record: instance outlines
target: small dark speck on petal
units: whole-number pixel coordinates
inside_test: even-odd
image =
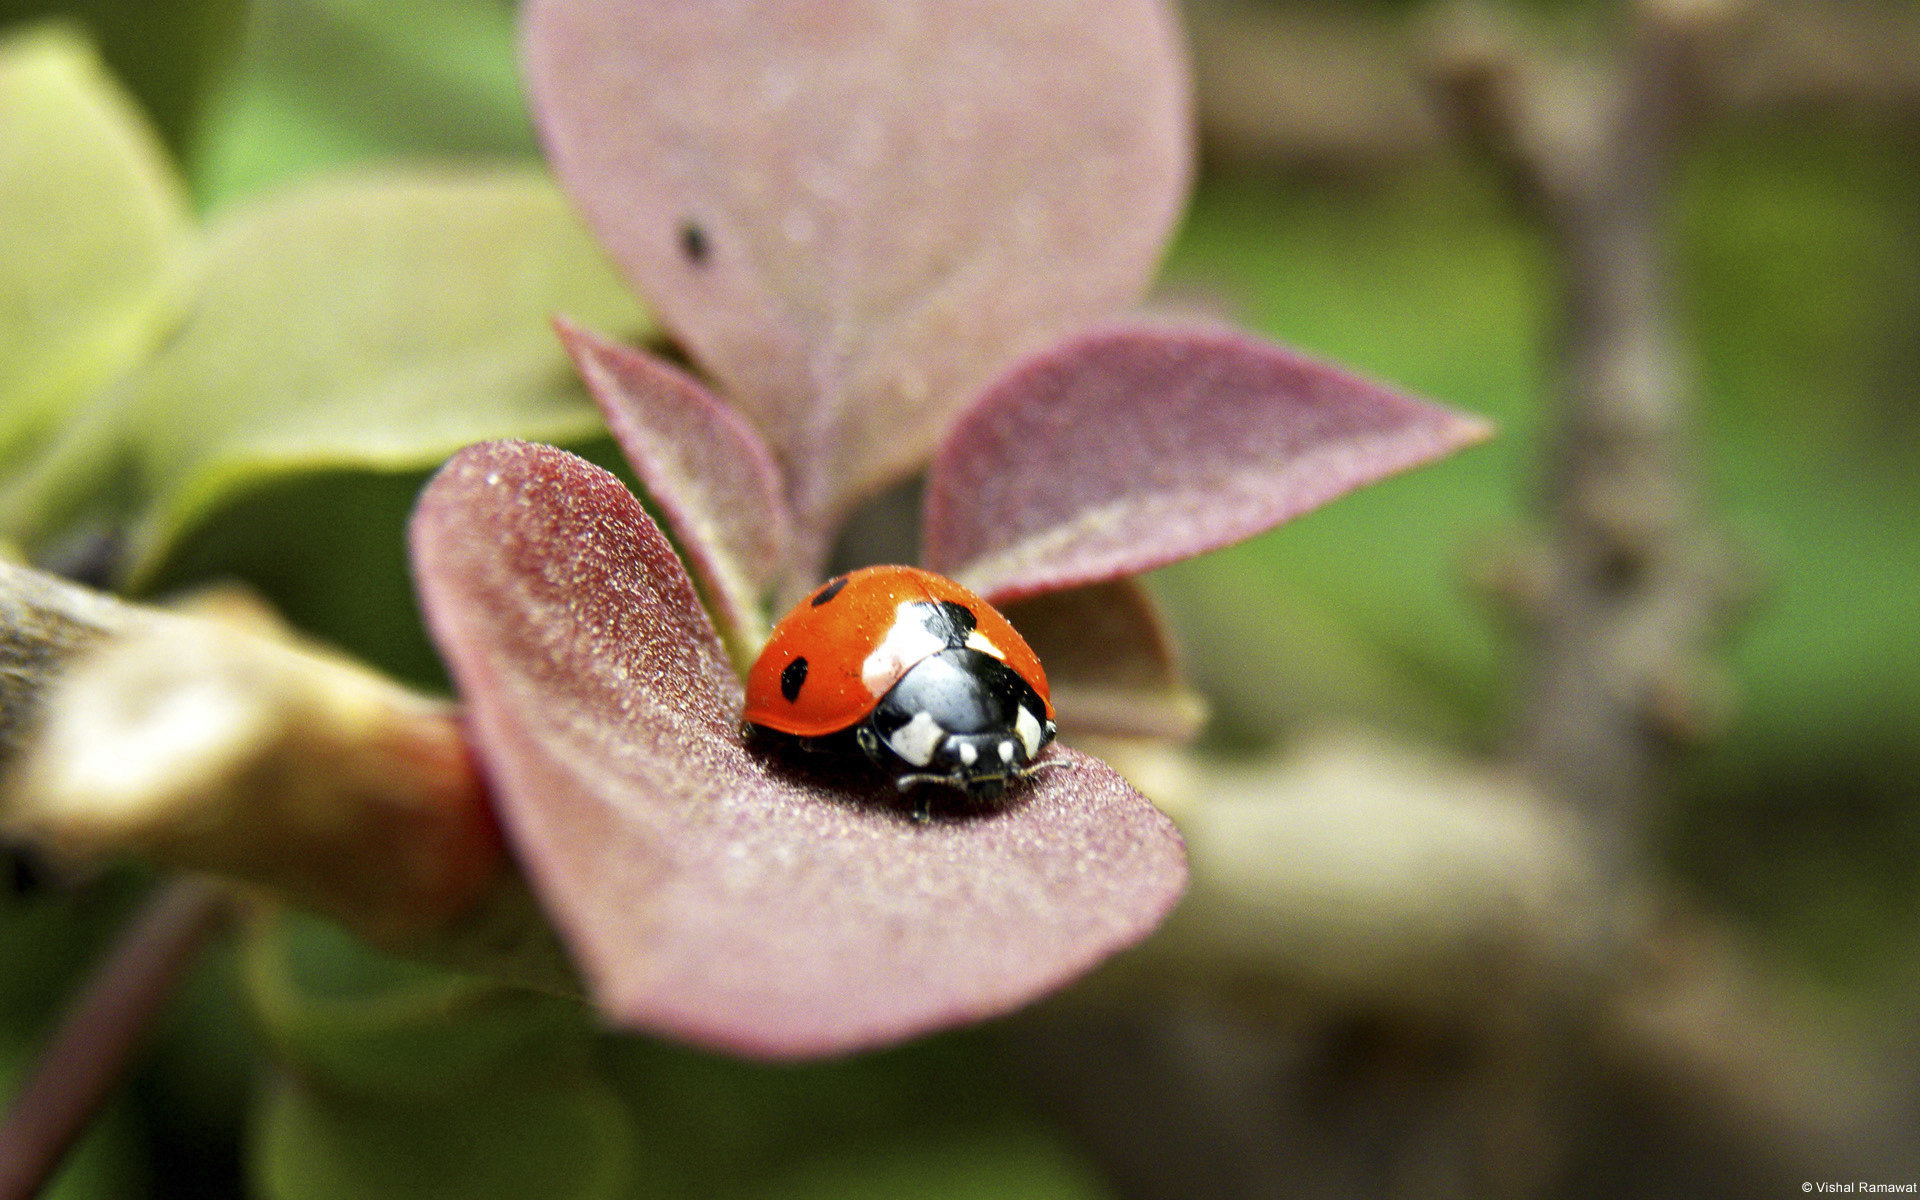
[[[709,246],[707,234],[699,224],[689,221],[682,225],[680,233],[680,241],[682,252],[690,263],[697,265],[704,263],[709,253]]]

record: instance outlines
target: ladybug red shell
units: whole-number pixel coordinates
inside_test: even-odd
[[[823,750],[853,749],[892,773],[903,789],[922,783],[946,785],[983,798],[998,794],[1011,780],[1027,776],[1056,731],[1045,672],[1032,650],[1005,617],[968,589],[934,572],[906,566],[875,566],[827,581],[782,618],[748,675],[745,721],[754,726]]]

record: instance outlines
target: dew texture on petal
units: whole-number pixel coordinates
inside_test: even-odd
[[[462,451],[428,486],[411,529],[415,571],[428,623],[462,693],[473,738],[511,843],[604,1011],[613,1022],[761,1058],[800,1058],[847,1052],[1007,1011],[1061,985],[1156,927],[1185,885],[1184,847],[1170,822],[1102,763],[1057,746],[1048,752],[1064,764],[1021,785],[998,810],[915,824],[888,787],[849,788],[846,778],[816,767],[806,774],[746,747],[738,734],[741,689],[667,541],[613,476],[561,451],[518,443],[489,443]]]
[[[1485,423],[1246,335],[1208,328],[1125,326],[1091,331],[1023,361],[995,383],[958,421],[936,455],[927,486],[923,551],[927,563],[998,603],[1136,574],[1243,540],[1360,487],[1488,437]]]
[[[819,530],[850,503],[923,462],[951,415],[1010,361],[1060,332],[1130,306],[1150,278],[1184,201],[1191,168],[1189,84],[1175,19],[1166,0],[737,0],[692,4],[654,0],[535,0],[527,6],[523,49],[536,118],[551,164],[622,271],[727,396],[759,424],[786,471],[802,527]]]

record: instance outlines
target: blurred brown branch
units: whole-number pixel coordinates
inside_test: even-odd
[[[326,914],[389,949],[562,992],[574,987],[564,955],[506,858],[483,785],[453,707],[295,636],[252,600],[233,594],[201,596],[174,610],[126,603],[26,568],[0,564],[0,827],[53,857],[94,863],[134,855],[164,868],[205,871]]]
[[[1443,153],[1448,143],[1445,124],[1425,91],[1416,38],[1384,18],[1355,15],[1349,10],[1304,4],[1252,4],[1237,0],[1188,0],[1189,28],[1195,52],[1203,141],[1215,161],[1249,166],[1317,169],[1345,175],[1379,172]],[[1799,109],[1844,110],[1875,118],[1910,122],[1920,110],[1920,8],[1877,0],[1771,0],[1754,8],[1728,51],[1703,64],[1697,85],[1712,111],[1726,113]]]
[[[361,665],[301,642],[247,597],[213,594],[176,611],[125,603],[34,570],[0,562],[0,822],[43,852],[92,863],[135,854],[165,868],[203,870],[329,914],[369,939],[418,957],[562,993],[573,990],[571,971],[546,922],[508,866],[479,777],[451,705],[415,693]],[[229,903],[225,891],[192,879],[162,885],[83,987],[0,1125],[0,1199],[36,1196],[123,1076],[149,1023]]]
[[[1620,879],[1575,812],[1549,802],[1517,774],[1367,737],[1321,735],[1274,761],[1233,767],[1194,760],[1174,799],[1192,856],[1193,888],[1167,927],[1132,956],[1009,1032],[1037,1085],[1093,1143],[1132,1197],[1528,1196],[1574,1194],[1742,1198],[1788,1191],[1806,1178],[1903,1178],[1915,1168],[1903,1062],[1820,1025],[1814,1006],[1723,923],[1635,878]]]
[[[1741,32],[1745,6],[1719,0],[1643,0],[1620,62],[1609,71],[1527,57],[1508,33],[1485,21],[1455,27],[1437,57],[1435,75],[1465,135],[1499,166],[1516,198],[1549,235],[1559,272],[1558,391],[1544,482],[1545,531],[1538,590],[1525,617],[1529,632],[1516,753],[1552,795],[1584,812],[1594,835],[1617,850],[1625,870],[1637,869],[1642,831],[1670,755],[1710,727],[1715,698],[1709,656],[1735,596],[1733,563],[1700,499],[1691,429],[1691,370],[1673,332],[1666,215],[1672,168],[1701,109],[1709,66]]]
[[[0,558],[0,769],[19,753],[48,687],[75,657],[112,635],[127,630],[140,620],[140,610],[106,595]]]
[[[1480,13],[1455,14],[1430,65],[1456,121],[1550,241],[1560,282],[1556,430],[1545,472],[1545,542],[1515,567],[1531,630],[1514,772],[1421,760],[1383,746],[1321,744],[1250,771],[1202,770],[1176,811],[1193,852],[1193,890],[1166,929],[1131,964],[1163,989],[1158,1010],[1102,1004],[1103,988],[1038,1015],[1016,1033],[1024,1060],[1049,1064],[1039,1080],[1136,1197],[1639,1195],[1744,1197],[1794,1191],[1807,1178],[1908,1178],[1916,1164],[1903,1063],[1833,1037],[1732,930],[1661,888],[1644,845],[1674,753],[1715,730],[1723,705],[1712,654],[1746,583],[1702,496],[1692,447],[1690,370],[1672,323],[1665,209],[1673,170],[1696,123],[1727,108],[1807,103],[1903,106],[1920,57],[1889,54],[1875,43],[1920,22],[1863,4],[1744,6],[1719,0],[1643,0],[1614,54],[1575,61]],[[1293,9],[1203,3],[1194,39],[1218,71],[1252,73],[1205,101],[1214,150],[1267,165],[1384,168],[1438,148],[1442,133],[1408,97],[1415,70],[1390,27]]]
[[[6,823],[39,845],[63,857],[99,860],[132,852],[164,864],[253,881],[341,919],[378,941],[442,926],[471,907],[502,873],[502,854],[479,779],[451,708],[267,626],[253,629],[234,621],[168,613],[150,627],[125,632],[81,656],[50,686],[31,741],[5,783]]]
[[[1412,41],[1385,21],[1360,18],[1343,6],[1281,8],[1217,0],[1189,0],[1187,26],[1193,46],[1201,135],[1207,153],[1217,161],[1250,166],[1297,166],[1350,174],[1381,170],[1438,149],[1444,132],[1413,68]]]

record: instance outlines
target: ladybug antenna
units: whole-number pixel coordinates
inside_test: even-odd
[[[1017,778],[1026,779],[1045,771],[1054,770],[1074,770],[1074,764],[1070,761],[1063,759],[1055,758],[1042,762],[1030,764],[1017,772]]]

